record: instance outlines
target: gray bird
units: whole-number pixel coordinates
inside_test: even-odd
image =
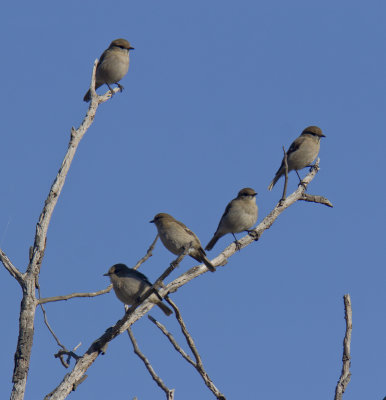
[[[301,182],[301,180],[297,171],[311,165],[318,155],[320,147],[320,139],[325,136],[320,128],[316,126],[310,126],[305,128],[301,134],[291,145],[287,152],[287,156],[288,172],[295,170]],[[276,173],[274,178],[268,187],[268,191],[272,189],[281,176],[285,174],[284,159],[283,160],[280,167]]]
[[[145,275],[136,270],[129,268],[123,264],[114,264],[104,276],[109,276],[111,282],[116,295],[119,300],[128,305],[134,304],[138,298],[145,294],[152,285]],[[172,315],[172,310],[162,303],[162,299],[156,291],[148,297],[150,301],[158,306],[167,315]]]
[[[181,255],[187,248],[189,246],[188,254],[196,260],[205,264],[210,271],[214,272],[215,268],[208,259],[197,236],[181,222],[177,220],[170,215],[165,213],[158,213],[150,223],[155,223],[161,240],[165,247],[171,252],[176,255]]]
[[[129,51],[134,49],[127,40],[121,38],[112,41],[107,49],[103,53],[100,58],[97,66],[96,75],[96,79],[95,90],[104,84],[107,85],[113,95],[114,93],[110,85],[116,83],[121,92],[123,90],[123,86],[118,83],[127,73],[129,68]],[[88,103],[91,99],[91,94],[89,89],[82,100]]]
[[[251,188],[245,188],[240,190],[237,197],[228,204],[223,215],[222,216],[216,231],[213,237],[204,249],[210,251],[220,238],[228,233],[231,233],[235,239],[236,243],[238,243],[234,234],[249,230],[257,221],[258,213],[258,208],[256,202],[256,197],[257,193]]]

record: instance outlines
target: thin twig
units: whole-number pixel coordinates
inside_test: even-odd
[[[165,326],[150,315],[148,315],[148,319],[155,324],[168,339],[173,346],[181,355],[185,360],[195,367],[196,367],[196,363],[195,362],[181,347],[173,336],[167,329]]]
[[[285,175],[285,181],[284,185],[282,198],[281,201],[283,201],[286,199],[286,195],[288,180],[288,164],[287,153],[284,146],[283,147],[284,157],[283,159]]]
[[[349,293],[343,296],[344,300],[345,314],[346,326],[346,330],[344,339],[343,344],[343,352],[342,361],[343,363],[342,368],[341,375],[336,387],[334,400],[342,400],[343,393],[344,393],[350,381],[351,377],[350,367],[351,363],[350,347],[351,345],[352,323],[352,316],[351,299]]]
[[[134,348],[134,353],[142,360],[145,365],[145,366],[153,379],[161,389],[165,392],[167,400],[173,400],[174,398],[174,389],[170,390],[164,383],[161,378],[157,375],[154,369],[149,361],[140,350],[131,329],[129,328],[128,327],[127,331]]]
[[[59,358],[62,364],[65,368],[68,368],[71,357],[75,358],[76,359],[80,358],[73,352],[82,344],[80,343],[72,350],[74,351],[70,351],[62,344],[50,325],[48,321],[47,316],[45,309],[41,303],[40,306],[43,313],[44,321],[45,324],[57,343],[59,347],[63,348],[59,352],[55,354],[55,358]],[[40,286],[38,282],[36,282],[36,286],[38,290],[38,295],[40,300]],[[64,360],[64,355],[68,355],[67,360]]]
[[[152,252],[159,237],[159,235],[157,234],[154,240],[148,249],[147,252],[144,257],[141,258],[133,268],[133,269],[137,270],[145,261],[152,256]]]
[[[322,196],[316,195],[312,195],[305,193],[303,193],[302,197],[298,199],[301,200],[309,202],[319,203],[327,206],[333,208],[333,206],[331,202],[326,198]]]
[[[42,304],[40,304],[41,309],[43,313],[44,319],[45,324],[52,335],[57,343],[59,347],[60,347],[64,350],[67,351],[66,347],[62,344],[57,336],[54,332],[49,323],[48,322],[46,312]]]
[[[67,295],[42,298],[38,300],[38,304],[44,304],[46,303],[59,301],[73,299],[71,298],[88,297],[94,297],[105,294],[111,291],[112,287],[111,283],[109,286],[102,290],[96,292],[84,293],[74,293]]]
[[[1,262],[7,270],[19,283],[23,288],[24,282],[24,276],[12,263],[4,252],[0,249],[0,260]]]
[[[196,361],[195,366],[196,369],[204,381],[206,385],[212,392],[218,400],[226,400],[225,396],[222,394],[214,384],[205,370],[202,361],[200,354],[199,354],[193,339],[187,328],[180,311],[176,304],[166,295],[165,299],[171,306],[175,313],[176,318],[181,328],[181,330],[193,354]]]

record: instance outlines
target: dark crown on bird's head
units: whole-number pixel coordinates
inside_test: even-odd
[[[322,131],[319,127],[315,126],[309,126],[303,130],[302,134],[309,134],[320,137],[325,137],[325,136],[322,132]]]
[[[166,213],[158,213],[154,218],[150,223],[156,223],[156,222],[161,220],[164,219],[172,219],[174,218],[170,215]]]
[[[250,188],[243,188],[238,192],[238,196],[236,197],[242,197],[253,196],[253,197],[257,195],[257,194],[254,189]]]
[[[130,269],[124,264],[121,263],[117,264],[116,264],[109,268],[108,273],[105,274],[106,276],[114,274],[118,274],[124,272],[125,272]]]
[[[126,39],[120,38],[121,39],[116,39],[111,42],[109,47],[119,47],[123,49],[131,50],[134,49]]]

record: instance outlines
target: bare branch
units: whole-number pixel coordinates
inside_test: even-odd
[[[196,360],[195,367],[198,372],[204,381],[206,385],[212,392],[218,400],[226,400],[225,396],[222,394],[214,384],[205,370],[202,361],[192,337],[188,331],[186,325],[183,320],[181,313],[176,304],[166,295],[165,299],[172,307],[175,313],[176,318],[179,324],[180,324],[181,330]]]
[[[102,290],[96,292],[84,293],[74,293],[67,295],[42,298],[38,300],[38,304],[44,304],[46,303],[59,301],[73,299],[71,298],[88,297],[94,297],[105,294],[111,291],[112,287],[111,283],[109,286]]]
[[[284,146],[283,147],[284,156],[283,161],[285,169],[285,181],[284,185],[282,199],[280,200],[284,201],[286,197],[287,188],[288,180],[288,164],[287,153]]]
[[[81,140],[93,122],[99,104],[111,97],[111,95],[100,98],[96,101],[92,101],[84,119],[78,129],[72,128],[69,144],[61,166],[47,196],[44,206],[37,223],[33,247],[30,253],[30,258],[26,273],[22,275],[23,279],[23,295],[21,306],[19,321],[19,333],[17,347],[14,358],[15,363],[12,381],[13,385],[11,396],[11,400],[21,400],[24,398],[25,390],[29,368],[34,329],[34,321],[36,310],[37,302],[35,290],[45,250],[48,229],[52,215],[65,182],[71,164],[79,144]],[[21,284],[20,275],[8,265],[8,270],[17,277]],[[96,64],[95,62],[92,74],[92,79],[95,85]],[[78,382],[74,380],[73,385]]]
[[[181,355],[185,360],[195,367],[196,367],[196,363],[195,362],[181,347],[177,342],[173,336],[167,329],[165,326],[150,315],[148,315],[148,319],[155,324],[168,339],[173,346]]]
[[[44,321],[48,329],[54,338],[58,345],[60,347],[64,350],[67,351],[66,347],[62,344],[56,335],[48,322],[48,321],[47,317],[46,312],[42,304],[40,304],[40,306],[42,310],[44,318]]]
[[[340,378],[338,382],[336,387],[334,400],[342,400],[343,393],[344,393],[350,381],[351,377],[350,369],[351,361],[350,348],[351,344],[352,322],[352,316],[351,299],[349,293],[343,296],[344,300],[345,314],[346,326],[346,330],[344,339],[343,344],[343,353],[342,360],[343,364]]]
[[[305,193],[303,193],[302,197],[298,199],[304,201],[318,203],[323,204],[329,207],[333,208],[333,206],[331,202],[326,198],[322,196],[316,195],[312,195]]]
[[[134,353],[142,360],[153,379],[161,389],[165,392],[167,400],[173,400],[174,398],[174,389],[170,390],[164,383],[161,378],[157,375],[154,369],[149,361],[140,350],[131,329],[129,328],[128,327],[127,331],[134,348]]]
[[[257,227],[242,238],[238,240],[238,246],[233,242],[227,247],[217,256],[210,262],[216,267],[226,265],[230,257],[240,249],[241,249],[260,239],[261,235],[268,229],[271,227],[278,217],[283,211],[302,198],[308,185],[314,178],[319,170],[319,158],[310,170],[309,174],[302,180],[302,184],[298,186],[297,190],[294,192],[284,200],[280,200],[273,210],[267,215]],[[173,293],[179,288],[198,276],[207,272],[207,268],[202,264],[192,268],[170,283],[166,287],[164,290],[169,293]],[[162,291],[159,292],[162,296]]]
[[[136,270],[145,262],[152,256],[152,252],[159,237],[159,235],[157,234],[154,240],[148,249],[147,252],[144,257],[141,258],[133,268],[134,269]]]
[[[24,286],[24,276],[12,263],[3,251],[0,248],[0,260],[9,273],[17,280],[22,287]]]
[[[65,376],[60,384],[51,393],[50,399],[55,400],[64,399],[71,391],[74,383],[84,375],[87,370],[93,363],[101,352],[104,346],[142,317],[155,305],[149,301],[145,301],[143,297],[133,305],[130,308],[123,318],[117,322],[114,326],[107,329],[105,333],[93,342],[89,348],[77,361],[72,371]],[[298,189],[283,201],[278,203],[268,216],[251,232],[238,241],[240,248],[244,248],[260,238],[264,231],[270,228],[277,218],[282,212],[301,198],[309,183],[313,180],[319,169],[319,158],[314,166],[303,180]],[[164,288],[159,288],[159,295],[164,296],[168,293],[172,293],[182,286],[198,276],[208,271],[205,265],[201,264],[192,268],[170,283]],[[234,242],[211,261],[214,266],[226,265],[227,260],[238,250]],[[160,277],[153,286],[154,289],[176,266],[177,262],[180,262],[184,256],[184,254],[176,259],[170,266]],[[146,292],[146,298],[151,294],[150,290]]]

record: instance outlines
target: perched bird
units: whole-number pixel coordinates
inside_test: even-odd
[[[115,94],[110,86],[110,84],[116,83],[122,92],[123,86],[118,83],[127,73],[129,68],[129,51],[134,49],[126,39],[116,39],[111,42],[108,48],[104,51],[99,60],[96,71],[96,77],[95,90],[104,84],[108,85],[112,95]],[[91,94],[89,89],[82,100],[88,103],[91,99]]]
[[[165,213],[158,213],[150,223],[155,223],[161,240],[165,247],[174,254],[181,255],[187,248],[189,246],[188,254],[196,260],[205,264],[210,271],[214,272],[215,268],[207,258],[205,253],[197,236],[181,222],[177,220],[170,215]]]
[[[104,276],[109,276],[117,298],[127,305],[131,305],[135,303],[139,297],[141,297],[152,285],[148,280],[146,276],[138,271],[128,267],[123,264],[114,264]],[[150,301],[158,306],[167,315],[172,315],[172,310],[163,303],[162,300],[157,291],[148,297]]]
[[[316,158],[319,152],[320,146],[320,139],[325,136],[320,128],[316,126],[310,126],[305,128],[301,134],[291,145],[287,152],[287,157],[288,171],[295,170],[301,182],[301,179],[297,171],[311,165],[310,165]],[[268,186],[268,190],[272,190],[272,189],[281,176],[285,174],[284,158],[282,163],[270,185]]]
[[[258,215],[258,208],[256,202],[256,197],[257,193],[251,188],[245,188],[240,190],[236,198],[231,201],[227,206],[223,215],[222,216],[216,231],[213,237],[204,249],[210,251],[220,238],[228,233],[232,233],[237,243],[238,243],[234,234],[246,231],[252,227],[256,223]]]

